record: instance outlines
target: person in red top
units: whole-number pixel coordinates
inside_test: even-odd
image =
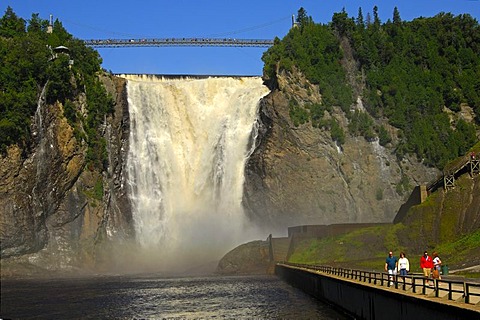
[[[425,251],[423,256],[420,259],[420,267],[422,268],[424,276],[428,279],[430,278],[432,269],[434,265],[433,266],[433,261],[431,257],[429,256],[428,255],[427,251]]]

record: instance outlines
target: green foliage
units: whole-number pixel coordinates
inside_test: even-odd
[[[355,135],[360,135],[364,136],[367,140],[372,141],[374,140],[376,136],[374,130],[374,123],[371,117],[367,113],[360,111],[356,110],[350,115],[349,131]]]
[[[333,263],[351,268],[364,268],[381,270],[385,260],[385,253],[391,249],[396,255],[401,251],[405,252],[411,263],[411,271],[420,272],[418,258],[425,249],[439,252],[444,264],[456,267],[464,267],[466,261],[471,261],[472,257],[478,256],[480,245],[480,230],[470,223],[475,219],[464,214],[476,208],[472,198],[475,194],[475,180],[465,173],[456,179],[456,188],[445,193],[441,191],[434,192],[422,203],[411,208],[401,223],[391,224],[382,224],[372,227],[365,227],[340,235],[322,238],[316,236],[296,244],[290,261],[294,262],[330,265]],[[480,151],[480,141],[468,151],[476,152]],[[382,190],[377,190],[378,195]]]
[[[472,107],[478,116],[480,108],[479,94],[480,82],[480,38],[478,22],[469,15],[460,15],[456,17],[450,14],[442,13],[432,18],[419,18],[409,22],[401,22],[399,11],[395,9],[393,23],[388,22],[379,30],[372,25],[364,27],[357,24],[357,29],[350,39],[356,55],[367,75],[366,106],[371,114],[378,117],[385,116],[392,125],[403,130],[404,138],[398,151],[400,156],[404,153],[415,153],[428,165],[442,168],[449,160],[461,155],[476,141],[474,125],[466,125],[463,121],[452,127],[449,119],[443,111],[443,105],[455,112],[459,111],[461,103],[465,103]]]
[[[306,26],[307,24],[312,23],[312,21],[311,17],[308,16],[306,11],[302,6],[298,11],[296,21],[299,27],[302,28]]]
[[[313,239],[310,241],[305,241],[299,245],[299,249],[294,252],[290,257],[289,262],[297,263],[312,264],[325,264],[333,260],[338,261],[344,261],[346,258],[346,254],[345,249],[342,245],[342,241],[337,238],[339,237],[331,237],[333,238],[317,239]]]
[[[330,124],[331,131],[330,129],[330,131],[332,140],[336,141],[339,145],[343,145],[345,142],[345,134],[343,130],[336,120],[335,119],[331,119]]]
[[[480,229],[472,233],[464,236],[454,241],[449,241],[441,244],[436,247],[437,251],[442,253],[442,255],[448,256],[450,263],[457,263],[463,261],[464,259],[468,259],[468,256],[472,249],[478,249],[480,246]]]
[[[86,194],[89,198],[94,199],[100,201],[103,199],[104,191],[103,184],[103,180],[100,178],[95,181],[95,185],[89,190],[85,190],[85,196]]]
[[[303,8],[299,9],[298,22],[301,28],[294,28],[281,40],[276,37],[274,45],[263,56],[265,76],[274,80],[277,70],[293,70],[294,66],[307,77],[310,82],[319,86],[322,97],[322,107],[316,106],[310,108],[309,119],[315,127],[323,126],[322,115],[323,107],[340,106],[350,119],[349,132],[355,135],[363,135],[368,141],[378,137],[382,147],[393,140],[383,126],[377,127],[370,117],[388,119],[389,124],[399,129],[400,141],[396,151],[398,156],[413,152],[428,165],[442,168],[448,161],[461,155],[478,140],[475,134],[480,116],[480,28],[478,22],[468,14],[454,16],[448,13],[441,13],[432,18],[419,18],[409,22],[403,21],[397,7],[393,12],[393,19],[382,24],[378,16],[378,7],[373,7],[373,21],[364,18],[360,7],[357,19],[349,18],[345,10],[334,14],[330,25],[315,24]],[[363,93],[364,103],[368,113],[355,112],[351,115],[349,110],[352,103],[352,90],[346,83],[345,72],[340,62],[343,56],[339,40],[349,41],[360,70],[366,77],[366,87]],[[444,107],[456,112],[461,110],[462,104],[470,106],[478,118],[474,125],[461,120],[450,123],[450,119],[444,111]],[[294,109],[297,124],[305,114]]]
[[[77,121],[78,115],[76,109],[76,107],[72,101],[68,100],[66,100],[64,106],[64,114],[68,121],[70,125],[70,126],[75,127],[75,125]]]
[[[70,81],[72,76],[71,72],[69,68],[69,57],[63,54],[49,63],[47,70],[48,81],[47,90],[47,101],[50,105],[58,101],[64,104],[67,99],[73,99],[73,89]]]
[[[397,233],[406,228],[402,225],[382,225],[371,227],[360,228],[354,231],[330,237],[322,238],[318,239],[314,238],[306,240],[295,246],[295,250],[289,260],[290,262],[312,264],[321,264],[342,263],[346,264],[355,261],[361,261],[370,268],[377,269],[383,268],[387,250],[393,250],[397,252],[405,249],[398,240]]]
[[[392,139],[387,131],[384,126],[380,126],[378,130],[379,143],[381,146],[385,146],[386,145],[392,141]]]
[[[102,179],[98,179],[94,187],[94,191],[93,196],[94,194],[95,199],[100,200],[102,200],[104,192],[103,186],[103,182]]]
[[[311,83],[319,85],[325,107],[330,107],[337,104],[347,111],[353,100],[351,90],[346,84],[345,72],[341,66],[340,61],[343,56],[339,46],[339,42],[328,25],[315,24],[310,17],[306,19],[306,12],[303,10],[300,21],[300,28],[292,28],[288,34],[281,40],[275,39],[274,46],[268,49],[261,58],[265,62],[264,75],[270,78],[274,78],[277,68],[290,71],[294,65],[308,78]]]
[[[396,190],[397,194],[402,195],[409,192],[411,189],[408,176],[404,174],[403,173],[401,179],[399,182],[396,186]]]
[[[384,227],[385,228],[384,233],[385,231],[385,240],[384,244],[386,249],[396,251],[394,252],[406,251],[404,245],[406,244],[402,244],[398,236],[398,233],[409,229],[404,225],[400,223],[398,224],[393,224],[392,226]]]
[[[355,23],[353,18],[349,18],[345,10],[345,8],[344,7],[340,13],[334,13],[332,20],[331,26],[340,36],[344,36],[349,35],[354,31],[355,27]]]
[[[19,17],[14,13],[12,7],[8,6],[4,15],[0,20],[0,37],[11,38],[25,34],[25,20]]]
[[[290,109],[289,112],[290,118],[291,118],[293,122],[295,127],[299,127],[298,126],[306,123],[309,119],[309,114],[307,110],[306,110],[301,106],[300,106],[296,100],[290,100],[289,105]]]
[[[382,271],[387,251],[392,250],[397,257],[400,252],[405,252],[410,261],[411,272],[420,272],[418,258],[424,249],[433,250],[439,252],[445,264],[459,265],[470,258],[472,253],[477,253],[480,246],[480,229],[467,235],[455,236],[443,243],[430,243],[421,237],[428,232],[433,232],[430,227],[426,230],[417,227],[425,223],[425,217],[420,217],[420,224],[413,225],[400,223],[375,227],[360,228],[355,231],[333,237],[305,239],[296,245],[293,253],[288,262],[311,264],[331,265],[332,263],[350,268],[361,268]],[[403,237],[408,234],[408,238]]]
[[[39,87],[46,82],[46,74],[48,55],[48,51],[42,38],[36,31],[25,32],[25,21],[17,17],[9,7],[4,15],[0,20],[0,56],[2,62],[0,66],[0,152],[4,152],[8,146],[14,143],[24,146],[28,144],[31,117],[36,109],[36,101],[39,94]]]
[[[64,113],[70,125],[75,128],[75,137],[86,139],[89,147],[87,154],[90,166],[102,168],[106,159],[105,142],[100,136],[98,130],[106,114],[112,111],[113,102],[98,79],[98,73],[100,69],[101,59],[97,52],[85,46],[82,41],[72,37],[58,20],[54,22],[52,34],[47,33],[48,21],[40,19],[38,14],[33,14],[27,25],[23,19],[17,17],[9,6],[0,21],[0,55],[2,62],[0,66],[0,152],[4,152],[8,146],[14,143],[25,146],[30,143],[31,136],[29,131],[31,119],[37,108],[37,101],[43,87],[47,84],[46,101],[51,104],[58,101],[64,105]],[[85,118],[78,111],[74,101],[84,89],[87,97],[87,111]],[[53,52],[54,47],[65,46],[70,49],[68,54]],[[70,60],[74,61],[73,65],[69,64]],[[86,136],[80,132],[87,132]]]
[[[312,124],[312,126],[317,127],[321,127],[322,123],[322,121],[326,108],[322,104],[314,103],[315,104],[310,104],[306,106],[310,111],[310,117]]]

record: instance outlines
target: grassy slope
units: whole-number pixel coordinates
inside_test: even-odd
[[[398,232],[409,228],[400,223],[395,225],[370,228],[364,228],[354,232],[331,238],[306,240],[299,244],[294,253],[290,258],[291,262],[328,265],[382,271],[388,250],[393,250],[397,256],[399,252],[404,251],[411,262],[411,272],[421,272],[418,262],[423,250],[417,251],[410,250],[409,245],[403,245],[399,239]],[[430,248],[430,252],[437,251],[441,256],[444,263],[455,269],[464,268],[479,262],[471,258],[480,257],[480,229],[472,233],[461,237],[451,242],[442,243]]]
[[[419,259],[422,253],[426,248],[430,252],[437,251],[444,262],[451,269],[461,269],[475,265],[480,265],[480,229],[469,230],[469,226],[462,225],[465,221],[461,216],[465,209],[465,205],[469,203],[468,198],[472,196],[474,180],[466,174],[456,181],[456,188],[446,193],[440,190],[429,196],[425,202],[412,208],[403,222],[396,224],[375,227],[363,228],[353,232],[330,238],[306,240],[298,244],[295,251],[289,260],[293,262],[322,264],[381,271],[388,251],[393,250],[397,256],[401,250],[405,252],[410,261],[412,272],[420,272]],[[473,150],[480,153],[480,143],[477,143]],[[474,179],[478,182],[479,176]],[[480,196],[475,193],[474,197]]]

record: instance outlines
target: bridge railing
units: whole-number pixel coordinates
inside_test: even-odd
[[[236,47],[269,47],[273,45],[273,40],[267,39],[246,39],[224,38],[143,38],[141,39],[96,39],[84,40],[84,44],[88,46],[101,48],[104,47],[127,47],[158,46],[199,46]]]
[[[436,279],[429,279],[422,276],[415,275],[399,276],[400,275],[392,276],[387,273],[343,268],[339,268],[328,266],[301,264],[285,262],[279,262],[279,264],[311,270],[361,282],[369,283],[370,284],[389,287],[393,286],[397,289],[419,293],[426,295],[433,291],[435,297],[441,297],[444,291],[448,300],[455,300],[459,301],[459,298],[455,299],[454,295],[460,296],[460,301],[470,304],[479,304],[480,302],[475,300],[480,300],[480,283],[467,282],[458,280]]]

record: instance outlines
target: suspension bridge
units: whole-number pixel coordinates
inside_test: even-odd
[[[269,47],[273,45],[275,41],[268,39],[246,39],[224,38],[149,38],[151,39],[146,38],[142,39],[98,39],[84,40],[85,45],[97,48],[108,48],[131,47]]]

